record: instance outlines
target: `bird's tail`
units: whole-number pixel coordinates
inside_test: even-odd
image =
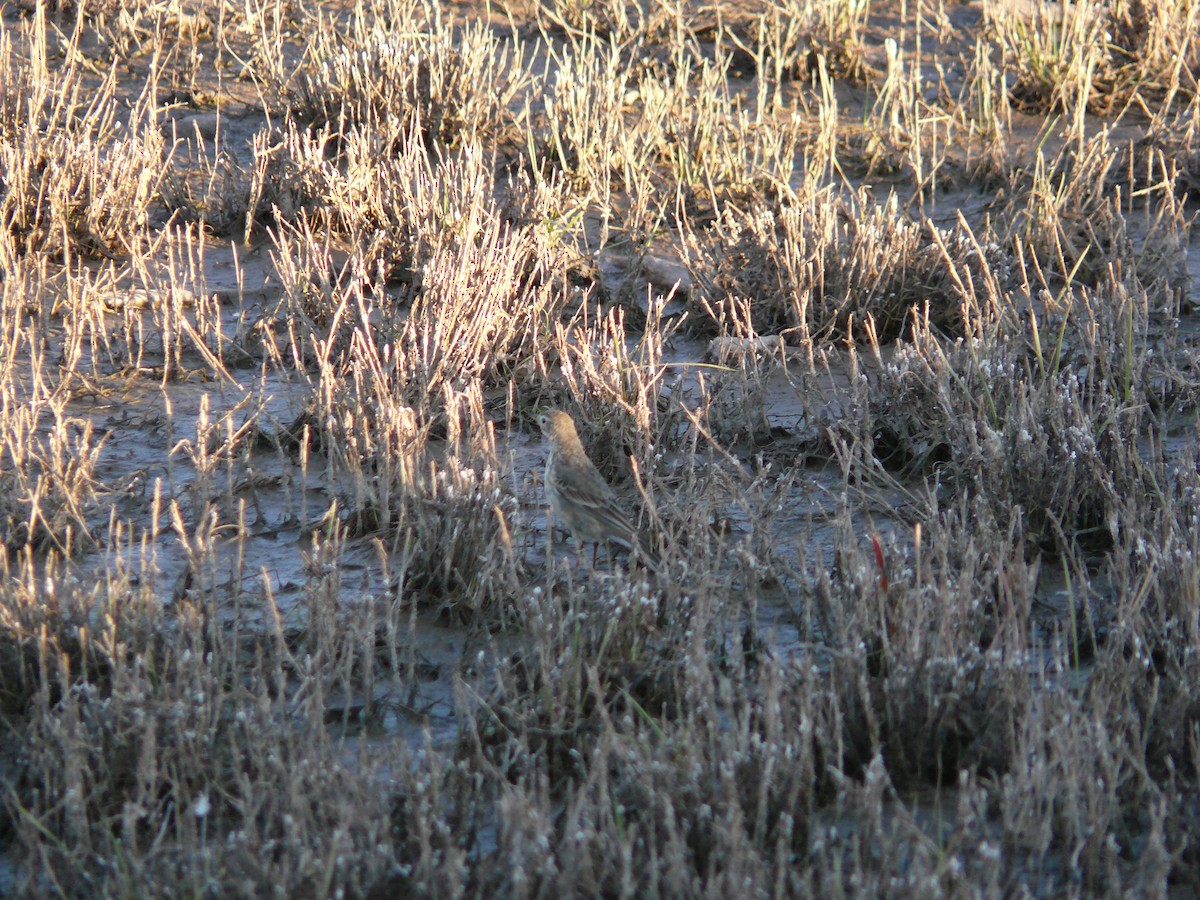
[[[657,573],[661,571],[662,561],[660,557],[654,549],[648,537],[643,533],[638,533],[638,551],[637,556],[646,562],[653,571]]]

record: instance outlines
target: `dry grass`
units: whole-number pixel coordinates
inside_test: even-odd
[[[1190,230],[1200,176],[1200,19],[1177,0],[1106,0],[1037,10],[991,0],[948,8],[877,2],[764,2],[754,6],[549,2],[443,6],[427,0],[191,7],[94,3],[4,6],[0,50],[0,892],[39,896],[750,896],[1162,896],[1200,891],[1199,464],[1195,447],[1200,388]],[[662,556],[661,573],[568,550],[545,513],[536,414],[551,405],[571,412],[589,452]]]
[[[982,246],[965,221],[948,230],[927,223],[906,221],[893,202],[876,206],[865,191],[845,202],[829,190],[784,203],[778,211],[762,206],[745,211],[731,208],[706,234],[692,238],[693,273],[700,287],[695,298],[708,316],[719,319],[720,303],[746,297],[751,327],[756,334],[792,334],[798,342],[823,342],[849,334],[856,322],[871,319],[878,338],[890,341],[902,333],[913,310],[944,334],[962,334],[964,293],[989,281],[1008,280],[1008,262],[994,243]],[[986,285],[996,294],[999,285]]]

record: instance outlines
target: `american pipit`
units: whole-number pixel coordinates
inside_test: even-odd
[[[587,541],[616,543],[632,552],[637,551],[653,568],[658,569],[659,560],[645,539],[622,509],[614,492],[585,452],[571,416],[559,409],[539,414],[538,422],[550,445],[544,480],[545,491],[551,508],[580,544]]]

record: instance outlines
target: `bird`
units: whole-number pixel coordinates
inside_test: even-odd
[[[594,541],[593,566],[599,543],[616,543],[632,553],[636,551],[655,571],[661,562],[647,540],[622,509],[615,493],[588,456],[581,443],[572,417],[564,411],[555,409],[543,412],[536,419],[548,441],[550,450],[547,460],[544,479],[545,492],[551,509],[581,545],[586,541]]]

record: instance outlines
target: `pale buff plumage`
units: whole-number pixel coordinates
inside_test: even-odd
[[[620,506],[616,495],[587,455],[580,441],[572,417],[560,410],[553,410],[539,415],[538,422],[549,443],[550,449],[545,471],[544,486],[551,509],[581,544],[586,541],[615,543],[633,552],[635,547],[642,558],[656,569],[659,561],[646,540]]]

